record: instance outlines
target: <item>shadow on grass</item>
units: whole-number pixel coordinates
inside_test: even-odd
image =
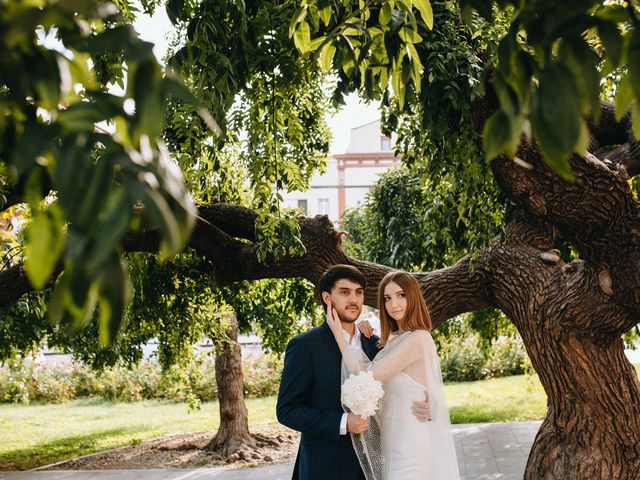
[[[50,442],[38,443],[29,448],[25,448],[5,451],[0,459],[0,470],[26,470],[87,454],[93,453],[101,450],[105,447],[98,445],[101,440],[129,435],[133,436],[152,429],[153,427],[146,428],[137,425],[129,427],[116,428],[93,434],[89,436],[81,435],[62,437]],[[133,437],[129,442],[123,444],[136,443]],[[115,448],[116,446],[107,448]]]

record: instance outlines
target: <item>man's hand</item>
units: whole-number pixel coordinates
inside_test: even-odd
[[[348,413],[347,420],[347,432],[352,433],[359,434],[363,432],[367,429],[369,422],[369,418],[364,418],[358,415],[352,413]]]
[[[412,414],[416,417],[418,421],[424,423],[431,420],[431,414],[429,402],[429,396],[427,391],[425,389],[425,402],[414,401],[412,404]]]
[[[370,337],[374,334],[374,330],[368,320],[363,320],[357,324],[357,327],[361,333],[362,334],[367,338],[372,338]]]

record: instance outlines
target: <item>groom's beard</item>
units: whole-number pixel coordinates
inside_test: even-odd
[[[338,318],[339,318],[341,322],[348,323],[354,323],[359,317],[361,313],[361,309],[357,311],[357,315],[353,318],[348,318],[347,316],[351,312],[337,312],[338,314]]]

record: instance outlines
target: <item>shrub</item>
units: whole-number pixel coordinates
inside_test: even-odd
[[[478,346],[478,339],[476,335],[471,335],[464,338],[452,339],[445,344],[441,357],[441,367],[444,381],[472,381],[484,378],[486,359],[483,353]]]
[[[529,360],[522,341],[519,337],[509,337],[503,336],[496,340],[491,346],[485,367],[487,378],[501,377],[505,376],[516,375],[525,373]]]
[[[442,373],[444,381],[470,381],[521,374],[531,372],[532,368],[523,343],[520,337],[502,336],[493,342],[489,350],[485,353],[481,350],[478,335],[470,334],[462,338],[453,338],[444,343],[440,352]]]
[[[51,366],[40,364],[31,358],[15,359],[7,365],[0,367],[0,402],[27,403],[34,402],[62,402],[77,398],[94,396],[117,401],[137,401],[145,399],[165,399],[184,402],[196,407],[201,402],[216,400],[218,392],[215,377],[215,363],[213,357],[195,358],[184,367],[174,366],[163,372],[158,363],[146,360],[133,368],[118,366],[97,373],[84,365],[73,363],[65,365]],[[244,392],[247,398],[273,395],[277,393],[283,360],[271,355],[249,356],[243,361]]]

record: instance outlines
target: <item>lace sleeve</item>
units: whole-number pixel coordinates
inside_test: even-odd
[[[343,373],[347,376],[353,373],[357,373],[367,370],[372,370],[375,378],[380,381],[385,382],[401,372],[409,365],[424,357],[424,342],[421,333],[428,334],[427,332],[416,331],[404,334],[402,338],[399,338],[393,341],[387,346],[371,361],[361,349],[353,346],[348,346],[342,351],[343,363]]]
[[[415,332],[406,333],[400,338],[396,339],[383,349],[384,354],[377,356],[373,362],[372,369],[375,379],[385,382],[402,372],[410,365],[424,357],[424,345],[423,334],[429,334],[425,331],[413,331]]]

